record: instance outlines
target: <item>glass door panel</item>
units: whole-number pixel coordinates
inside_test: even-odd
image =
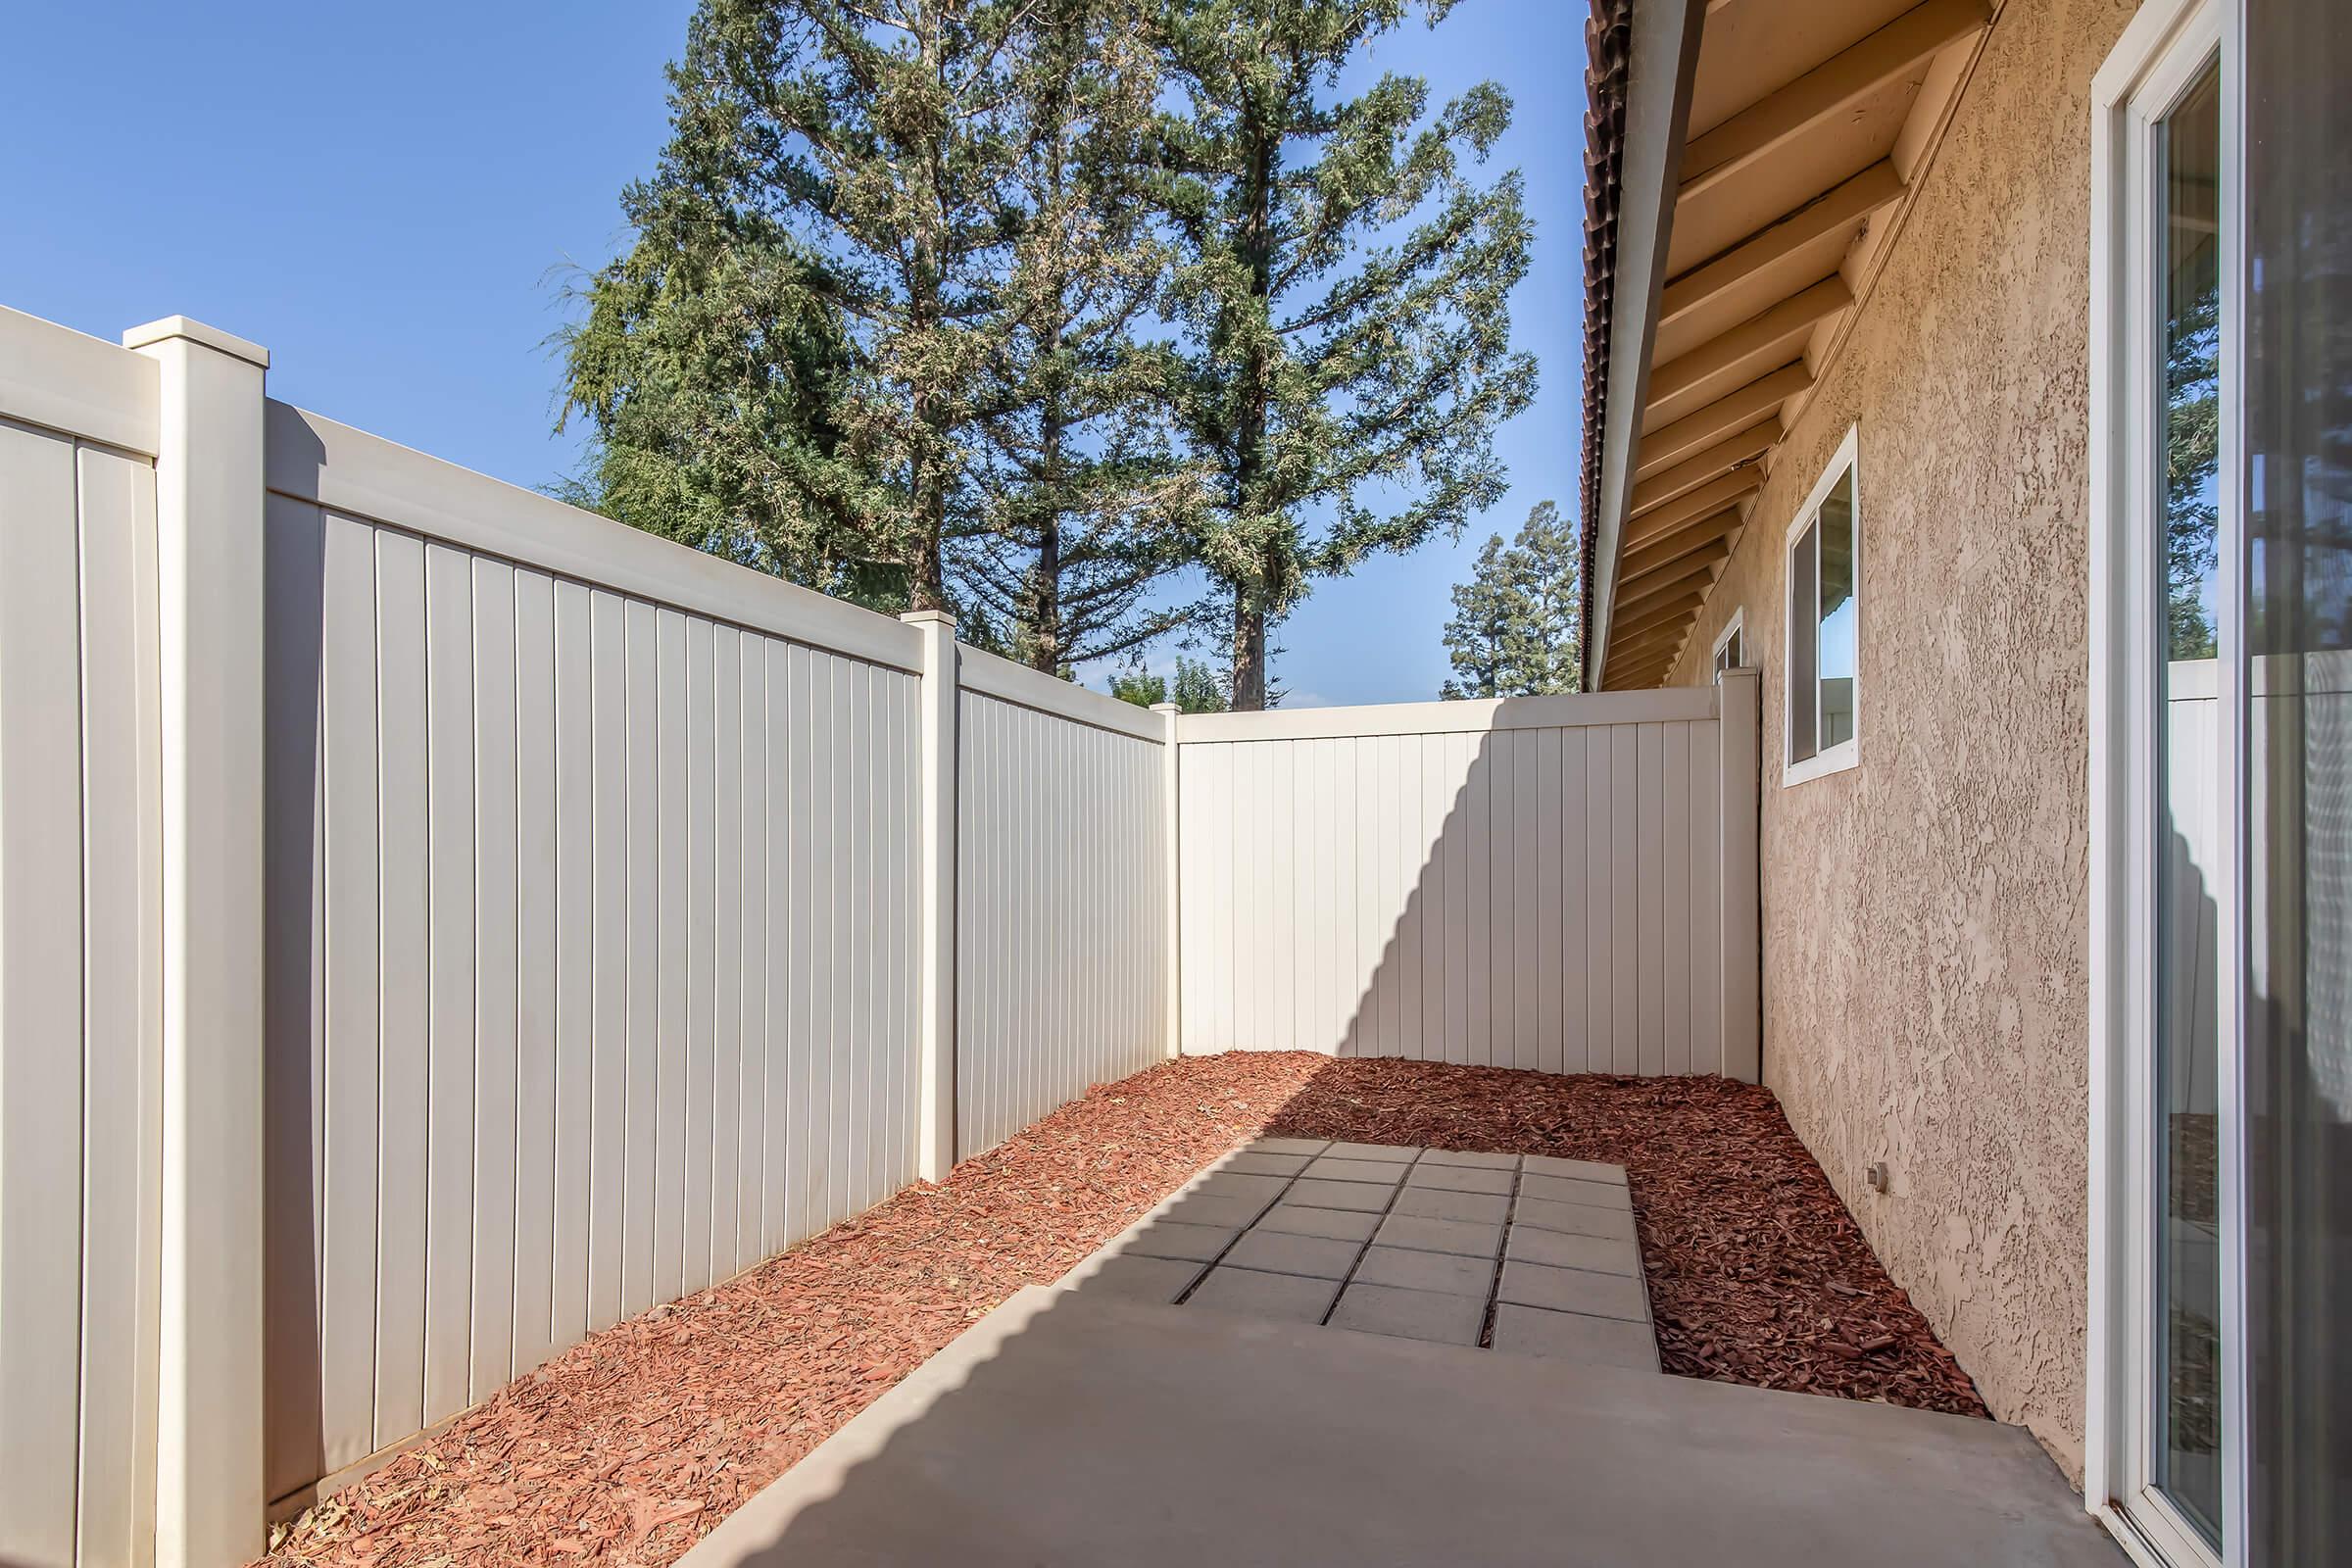
[[[2223,1515],[2219,1130],[2218,906],[2228,803],[2218,660],[2223,608],[2216,592],[2220,537],[2221,80],[2218,57],[2210,60],[2152,127],[2151,177],[2161,218],[2152,273],[2161,353],[2156,450],[2161,458],[2162,602],[2154,618],[2162,643],[2154,667],[2155,804],[2154,1130],[2159,1201],[2154,1218],[2154,1478],[2157,1488],[2218,1548]]]

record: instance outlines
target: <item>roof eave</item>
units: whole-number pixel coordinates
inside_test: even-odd
[[[1585,654],[1587,690],[1603,687],[1618,549],[1628,509],[1638,435],[1671,233],[1676,184],[1706,0],[1595,0],[1588,39],[1588,311],[1584,467]]]

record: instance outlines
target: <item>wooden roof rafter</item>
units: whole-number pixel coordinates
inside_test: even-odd
[[[1682,105],[1685,121],[1655,234],[1624,233],[1610,286],[1618,299],[1646,286],[1658,300],[1633,386],[1639,410],[1612,417],[1602,462],[1624,464],[1631,482],[1587,511],[1587,542],[1607,544],[1590,588],[1599,689],[1673,666],[1755,504],[1785,434],[1843,346],[2003,0],[1707,0]],[[1674,9],[1678,0],[1631,0],[1637,29],[1649,8]]]

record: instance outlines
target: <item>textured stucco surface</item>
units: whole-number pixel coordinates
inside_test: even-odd
[[[2076,1480],[2082,1472],[2086,1275],[2087,942],[2086,681],[2089,81],[2134,8],[2122,0],[2012,0],[2000,16],[1888,262],[1841,353],[1793,428],[1674,679],[1704,681],[1715,633],[1743,606],[1748,659],[1764,667],[1762,850],[1765,1076],[1884,1260],[1975,1379],[1996,1416],[2028,1426]],[[1863,543],[1858,767],[1788,787],[1781,783],[1785,528],[1849,426],[1858,424]],[[1876,1194],[1863,1177],[1871,1160],[1887,1162],[1891,1190]]]

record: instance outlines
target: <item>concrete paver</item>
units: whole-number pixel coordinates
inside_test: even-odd
[[[1255,1223],[1256,1231],[1336,1238],[1359,1243],[1370,1240],[1382,1218],[1378,1213],[1311,1207],[1286,1202],[1279,1203]]]
[[[1311,1162],[1311,1157],[1303,1154],[1265,1153],[1243,1152],[1229,1156],[1219,1164],[1219,1169],[1243,1173],[1289,1177],[1297,1175]]]
[[[1122,1255],[1210,1261],[1217,1257],[1244,1232],[1238,1227],[1221,1227],[1158,1220],[1147,1223],[1135,1231],[1121,1246]]]
[[[1333,1156],[1390,1161],[1412,1161],[1423,1152],[1415,1147],[1334,1142],[1323,1152]]]
[[[1457,1346],[1476,1346],[1483,1327],[1486,1302],[1480,1298],[1394,1288],[1358,1282],[1348,1285],[1330,1320],[1332,1327]]]
[[[1628,1186],[1624,1166],[1599,1162],[1530,1154],[1524,1158],[1523,1167],[1527,1173],[1572,1179],[1592,1181],[1622,1187]]]
[[[1329,1146],[1329,1140],[1283,1138],[1258,1138],[1242,1147],[1246,1152],[1280,1154],[1294,1154],[1314,1155],[1323,1152]]]
[[[1578,1235],[1618,1238],[1630,1242],[1635,1239],[1634,1219],[1629,1209],[1548,1200],[1522,1194],[1516,1200],[1511,1216],[1514,1228],[1526,1227]]]
[[[1620,1168],[1593,1162],[1372,1145],[1262,1140],[1225,1156],[1070,1275],[1070,1285],[1091,1297],[1104,1296],[1477,1348],[1494,1302],[1493,1347],[1506,1353],[1654,1370],[1657,1362],[1630,1200]]]
[[[1506,1302],[1496,1303],[1493,1340],[1494,1348],[1504,1353],[1647,1371],[1658,1370],[1654,1338],[1647,1325],[1620,1319],[1547,1310]]]
[[[1631,1240],[1575,1236],[1527,1227],[1513,1227],[1505,1250],[1510,1258],[1542,1265],[1581,1269],[1631,1276],[1640,1274],[1639,1252]]]
[[[1432,1149],[1425,1151],[1417,1163],[1429,1165],[1456,1166],[1512,1170],[1519,1162],[1520,1156],[1504,1153],[1482,1152],[1444,1151]]]
[[[1488,1257],[1496,1256],[1501,1237],[1501,1226],[1390,1214],[1375,1237],[1383,1245]]]
[[[1640,1279],[1577,1269],[1556,1268],[1515,1260],[1505,1263],[1496,1298],[1500,1302],[1626,1320],[1646,1326],[1648,1315],[1645,1288]]]
[[[1409,1167],[1404,1164],[1346,1159],[1335,1156],[1324,1156],[1311,1162],[1302,1173],[1310,1179],[1348,1180],[1393,1185],[1401,1179]]]
[[[1462,1193],[1424,1187],[1407,1187],[1397,1195],[1390,1212],[1416,1217],[1464,1221],[1498,1226],[1508,1215],[1512,1201],[1507,1194]]]
[[[1301,1177],[1284,1197],[1292,1204],[1377,1212],[1387,1208],[1393,1190],[1384,1184],[1345,1181],[1308,1179]]]
[[[1105,1256],[1083,1276],[1081,1284],[1089,1293],[1171,1304],[1203,1271],[1201,1262],[1134,1255]]]
[[[1549,1200],[1576,1202],[1610,1208],[1630,1208],[1628,1189],[1618,1185],[1530,1173],[1522,1178],[1519,1191],[1522,1197]]]
[[[1498,1195],[1508,1195],[1513,1187],[1513,1173],[1507,1169],[1430,1165],[1415,1165],[1408,1179],[1408,1185],[1422,1189]]]
[[[1367,1284],[1477,1298],[1482,1306],[1494,1288],[1497,1269],[1493,1259],[1377,1246],[1366,1250],[1356,1267],[1350,1284]]]
[[[1295,1275],[1262,1272],[1222,1265],[1208,1271],[1187,1299],[1186,1306],[1243,1315],[1310,1324],[1320,1323],[1339,1290],[1338,1281]]]
[[[1353,1241],[1265,1231],[1254,1228],[1225,1253],[1223,1264],[1244,1268],[1336,1280],[1346,1279],[1363,1249]]]

